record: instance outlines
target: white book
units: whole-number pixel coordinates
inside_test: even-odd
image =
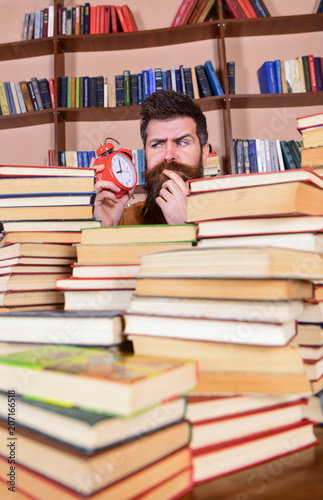
[[[12,82],[10,82],[10,85],[14,102],[14,106],[17,114],[20,114],[21,112],[18,100],[17,94],[15,88],[15,84]]]
[[[115,107],[116,105],[116,95],[115,76],[113,75],[108,75],[108,103],[109,107]]]
[[[67,33],[67,7],[63,7],[62,10],[62,35],[66,35]]]
[[[23,29],[22,36],[22,40],[24,41],[28,39],[28,30],[30,15],[29,13],[25,13],[24,18]]]
[[[302,59],[301,57],[297,57],[297,60],[300,74],[301,92],[306,92],[306,88],[305,81],[304,71]]]
[[[109,106],[108,93],[108,78],[106,77],[104,77],[103,95],[104,97],[104,107],[108,107]]]
[[[256,139],[256,150],[257,158],[258,172],[263,172],[265,171],[263,161],[263,159],[261,145],[262,140],[260,139]]]
[[[301,91],[300,74],[298,62],[296,59],[293,59],[289,60],[290,75],[291,83],[292,93],[300,93]]]
[[[19,82],[17,80],[14,84],[18,100],[20,111],[22,113],[26,113],[27,111],[24,100],[22,94]]]
[[[283,159],[281,147],[280,140],[278,139],[276,139],[276,146],[278,158],[279,168],[280,172],[281,171],[285,170],[284,160]]]
[[[48,37],[53,37],[54,35],[54,6],[52,5],[51,4],[48,8]]]
[[[67,19],[66,34],[68,35],[72,35],[72,7],[67,7]]]
[[[33,39],[34,33],[35,16],[35,12],[31,12],[30,14],[28,28],[27,39],[29,40]]]
[[[264,146],[265,158],[266,172],[269,172],[273,170],[272,166],[270,148],[270,142],[269,138],[264,138],[263,140]]]
[[[270,151],[272,168],[273,171],[279,171],[278,155],[276,147],[276,142],[274,139],[270,139],[269,143],[270,147]]]
[[[171,66],[171,84],[172,90],[176,91],[176,78],[175,67],[173,66]]]
[[[285,62],[284,60],[285,71],[286,83],[287,85],[288,93],[292,93],[291,77],[290,66],[289,62],[287,59]]]

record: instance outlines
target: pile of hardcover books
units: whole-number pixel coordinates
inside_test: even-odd
[[[304,168],[311,168],[318,169],[323,168],[323,112],[300,117],[297,118],[297,129],[303,137],[303,146],[301,149],[301,166]]]
[[[130,300],[135,288],[135,276],[139,270],[140,255],[149,252],[161,251],[171,249],[191,247],[196,241],[196,224],[184,225],[126,226],[104,227],[82,230],[80,243],[76,245],[77,261],[73,266],[73,272],[70,278],[57,280],[57,288],[65,293],[65,309],[100,310],[110,310],[117,309],[126,310],[130,304]]]
[[[317,223],[323,199],[322,179],[311,171],[297,170],[269,174],[221,177],[191,181],[187,209],[187,220],[198,224],[198,248],[143,255],[137,277],[136,290],[125,318],[125,332],[132,341],[135,353],[148,355],[156,352],[176,358],[195,359],[199,364],[199,384],[188,400],[188,415],[195,410],[192,417],[193,481],[198,483],[315,443],[312,421],[323,417],[320,411],[313,417],[308,404],[314,390],[310,365],[303,360],[297,336],[297,319],[301,317],[305,301],[313,297],[313,280],[322,278],[323,268],[320,252],[313,250],[314,232],[300,234],[295,225]],[[295,438],[294,445],[288,450],[281,445],[288,436]],[[305,189],[313,203],[306,207],[301,193]],[[254,223],[260,227],[259,233],[272,233],[252,236]],[[221,232],[227,223],[231,231],[230,238]],[[246,182],[253,178],[253,186]],[[210,232],[206,235],[208,224]]]
[[[1,483],[27,498],[42,500],[46,498],[91,499],[112,498],[126,500],[152,495],[156,498],[170,499],[184,495],[192,486],[190,451],[188,445],[191,435],[190,423],[185,418],[185,400],[179,396],[197,385],[196,364],[190,361],[175,361],[162,358],[122,354],[112,347],[106,349],[53,345],[22,349],[20,344],[0,344],[1,351],[0,360],[0,475]],[[10,435],[10,456],[15,465],[8,473],[8,425],[12,428]]]
[[[2,311],[7,307],[19,307],[62,306],[64,299],[63,295],[55,289],[56,279],[71,276],[71,265],[76,260],[76,251],[72,244],[79,242],[82,227],[98,227],[101,223],[93,219],[94,170],[56,167],[1,165],[0,170],[0,219],[2,227],[2,237],[0,241],[0,277],[1,281],[0,306]]]

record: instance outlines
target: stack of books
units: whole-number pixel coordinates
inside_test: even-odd
[[[323,112],[305,116],[297,117],[297,129],[303,137],[303,146],[301,149],[301,166],[304,168],[311,168],[319,170],[320,168],[323,169]]]
[[[76,245],[77,261],[73,266],[73,272],[70,278],[57,280],[57,288],[65,293],[65,310],[76,309],[86,310],[90,309],[105,310],[117,309],[126,310],[129,305],[132,294],[135,288],[135,276],[139,270],[140,255],[149,252],[187,248],[196,243],[196,224],[191,224],[178,225],[120,226],[83,229],[80,243]]]
[[[207,158],[206,163],[203,169],[203,176],[206,177],[210,177],[218,175],[221,167],[219,157],[217,153],[215,152],[210,152]]]
[[[185,401],[180,395],[195,387],[197,382],[196,363],[188,361],[175,361],[158,357],[144,357],[122,353],[112,347],[106,349],[52,345],[19,350],[9,345],[7,352],[1,346],[0,365],[0,436],[0,478],[8,487],[22,495],[39,500],[46,498],[93,499],[114,498],[129,500],[152,495],[156,498],[168,499],[181,497],[192,488],[190,442],[191,430],[189,422],[185,420]],[[12,427],[10,434],[10,458],[15,465],[8,469],[8,426]]]
[[[248,18],[267,17],[271,17],[270,13],[264,1],[262,0],[224,0],[223,5],[223,11],[224,17],[234,18],[239,19]]]
[[[136,290],[125,318],[125,333],[132,342],[136,354],[167,353],[177,359],[196,359],[199,364],[199,385],[193,394],[202,400],[189,400],[193,409],[195,404],[209,403],[214,410],[222,397],[222,406],[239,404],[234,410],[194,417],[192,439],[194,479],[197,483],[288,452],[280,446],[286,435],[295,436],[295,442],[289,452],[314,443],[313,422],[307,419],[307,401],[313,393],[308,366],[304,361],[298,344],[296,320],[302,316],[304,301],[313,299],[313,280],[322,278],[323,267],[320,253],[303,249],[294,243],[288,246],[268,243],[252,245],[253,236],[239,237],[239,227],[252,227],[252,217],[262,217],[262,229],[266,232],[266,220],[271,221],[272,227],[287,219],[312,219],[308,214],[321,212],[323,194],[320,177],[308,171],[313,180],[295,180],[291,171],[279,173],[281,179],[274,181],[273,173],[253,176],[257,185],[233,188],[233,183],[247,177],[241,176],[190,181],[191,192],[188,199],[187,212],[188,222],[198,222],[199,231],[203,223],[232,222],[230,218],[237,217],[235,236],[204,239],[206,243],[203,249],[203,239],[198,232],[198,248],[142,255],[136,285]],[[298,190],[308,189],[313,203],[310,208],[302,205]],[[286,217],[292,213],[306,214],[306,217]],[[247,238],[251,239],[251,244],[243,243]],[[216,189],[214,182],[219,186],[223,183],[221,189]]]
[[[94,169],[82,169],[34,166],[24,166],[2,165],[0,169],[0,217],[2,229],[0,244],[0,254],[1,308],[39,307],[43,306],[62,307],[64,296],[55,289],[57,278],[69,277],[71,273],[71,265],[76,260],[76,250],[72,245],[80,241],[81,227],[97,227],[101,224],[93,219]]]

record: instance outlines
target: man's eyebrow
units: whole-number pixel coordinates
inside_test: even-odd
[[[188,137],[193,138],[194,138],[193,134],[192,134],[189,132],[187,132],[180,136],[173,139],[172,140],[177,142],[182,140]],[[154,137],[156,138],[152,138],[148,143],[148,144],[155,143],[164,142],[168,139],[166,138],[162,138]]]

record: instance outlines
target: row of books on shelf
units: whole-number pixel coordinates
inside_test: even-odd
[[[57,20],[58,18],[57,31],[58,35],[106,34],[107,33],[138,31],[137,25],[131,10],[127,5],[118,6],[114,5],[101,5],[93,6],[88,3],[84,5],[66,6],[60,3],[57,6]],[[27,40],[51,37],[54,35],[54,6],[50,6],[34,12],[25,13],[23,27],[22,40]]]
[[[132,73],[128,70],[123,70],[124,74],[92,77],[63,76],[58,78],[59,90],[59,107],[108,107],[138,105],[149,95],[156,91],[164,89],[171,89],[185,94],[192,98],[197,98],[223,94],[223,90],[211,61],[206,61],[205,65],[199,65],[194,68],[186,68],[182,65],[177,69],[173,66],[168,70],[164,71],[160,68],[144,70],[140,73]]]
[[[181,26],[191,24],[195,24],[204,22],[210,20],[215,12],[216,1],[208,0],[182,0],[180,5],[172,22],[171,27]]]
[[[290,169],[301,168],[302,161],[301,156],[301,147],[302,143],[294,140],[283,140],[266,138],[262,139],[234,139],[234,157],[237,170],[237,174],[246,173],[246,174],[260,172],[280,171]]]
[[[263,0],[223,0],[223,11],[224,17],[235,18],[239,19],[242,18],[250,18],[267,17],[271,17],[270,13]]]
[[[47,78],[38,79],[33,77],[28,81],[4,82],[0,82],[0,115],[6,115],[17,114],[52,108],[54,105],[54,80],[51,78],[47,79]]]
[[[261,93],[270,93],[274,94],[281,93],[295,93],[323,91],[323,57],[311,55],[305,55],[288,60],[283,60],[265,61],[257,72],[258,79]]]

